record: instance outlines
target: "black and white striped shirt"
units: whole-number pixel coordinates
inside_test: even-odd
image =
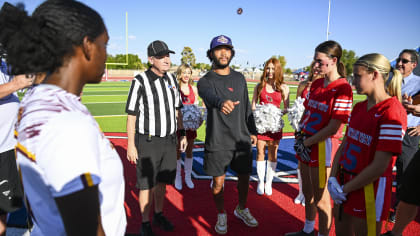
[[[136,115],[136,132],[149,135],[163,137],[173,134],[176,130],[176,109],[182,108],[182,103],[178,87],[178,84],[174,75],[167,73],[162,77],[160,77],[154,73],[150,69],[145,72],[141,73],[134,78],[131,85],[126,106],[126,112],[130,115]]]

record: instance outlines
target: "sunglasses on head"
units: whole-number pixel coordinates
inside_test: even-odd
[[[397,61],[398,64],[401,60],[402,64],[405,64],[409,62],[413,62],[412,61],[402,58],[398,58]]]

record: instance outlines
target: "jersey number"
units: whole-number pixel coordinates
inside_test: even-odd
[[[317,113],[313,113],[310,115],[310,119],[314,119],[312,121],[308,122],[308,124],[306,126],[306,130],[312,133],[315,133],[319,131],[313,128],[313,127],[321,123],[322,119],[322,118],[321,114]]]
[[[350,143],[351,144],[346,145],[346,150],[344,155],[344,159],[339,163],[346,169],[350,171],[354,169],[356,169],[355,168],[357,164],[357,157],[352,153],[360,154],[361,150],[362,149],[358,146],[354,144]]]

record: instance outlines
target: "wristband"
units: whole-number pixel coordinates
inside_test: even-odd
[[[186,136],[186,130],[184,129],[180,129],[179,132],[180,136]]]

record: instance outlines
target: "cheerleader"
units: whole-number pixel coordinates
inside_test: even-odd
[[[302,188],[305,198],[305,215],[306,219],[302,231],[293,233],[285,234],[289,236],[304,235],[314,235],[314,229],[316,213],[318,213],[319,219],[319,231],[318,235],[323,236],[328,235],[331,225],[331,206],[330,197],[326,187],[326,183],[329,176],[332,159],[339,145],[339,138],[342,137],[342,130],[343,126],[348,120],[352,104],[352,90],[344,75],[346,75],[344,65],[340,60],[342,53],[342,48],[336,41],[325,41],[316,47],[314,57],[316,71],[325,76],[312,82],[308,97],[304,104],[306,108],[302,120],[302,134],[297,136],[295,146],[297,157],[300,162],[300,169],[302,177]]]
[[[264,71],[260,81],[254,88],[252,103],[252,109],[255,110],[257,104],[272,104],[279,108],[282,101],[283,101],[285,112],[288,108],[289,104],[289,88],[283,81],[283,76],[281,64],[276,58],[270,58],[265,64]],[[274,133],[269,132],[258,134],[257,149],[257,157],[256,162],[258,181],[257,194],[261,195],[265,194],[270,196],[272,193],[272,182],[275,172],[277,164],[277,153],[280,140],[282,137],[282,130]],[[265,156],[265,149],[266,145],[268,150],[268,160],[266,165]],[[267,179],[264,187],[264,177]]]
[[[313,82],[317,79],[322,77],[322,75],[317,71],[314,69],[315,62],[313,61],[310,66],[310,72],[307,80],[301,81],[298,86],[297,90],[296,99],[301,98],[306,99],[309,93],[310,88],[312,83]],[[302,189],[302,181],[300,169],[300,162],[298,162],[298,166],[297,173],[298,178],[299,192],[294,201],[295,204],[301,204],[305,207],[305,198]],[[289,121],[291,120],[290,118]]]
[[[183,64],[177,69],[177,78],[181,94],[181,98],[184,105],[198,105],[198,96],[197,87],[193,86],[194,82],[192,76],[192,69],[189,65]],[[193,160],[193,151],[194,141],[197,136],[197,131],[195,130],[187,129],[186,132],[187,141],[186,156],[184,160],[184,164],[185,182],[188,188],[193,189],[195,184],[192,181],[191,176]],[[175,182],[175,189],[182,190],[181,164],[181,155],[178,147],[177,156],[177,168]]]
[[[365,55],[358,59],[353,67],[354,83],[358,94],[363,94],[367,96],[366,100],[355,105],[351,115],[345,137],[336,155],[328,184],[328,189],[334,202],[334,211],[336,235],[379,235],[382,227],[382,221],[387,219],[391,200],[392,176],[392,167],[397,155],[402,152],[402,142],[407,126],[407,115],[401,103],[401,97],[389,95],[401,90],[402,77],[400,72],[392,68],[389,61],[383,55],[374,53]],[[387,79],[391,80],[393,85],[385,89]]]

